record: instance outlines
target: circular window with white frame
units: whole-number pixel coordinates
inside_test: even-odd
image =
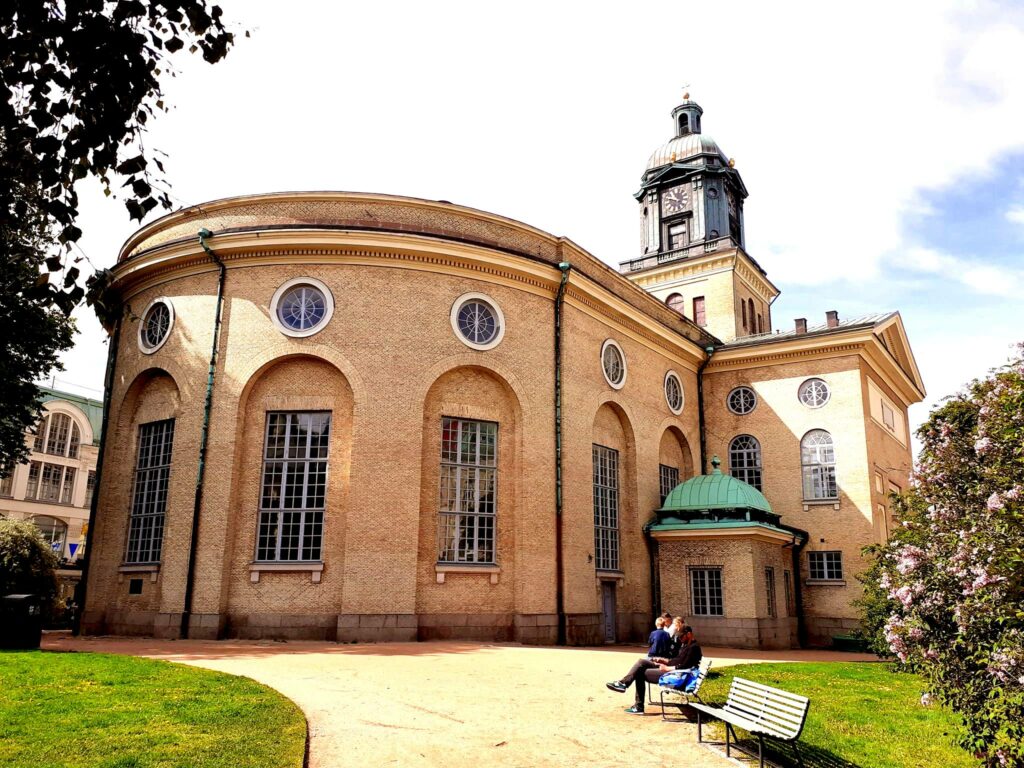
[[[730,411],[738,415],[745,415],[753,411],[757,404],[757,396],[753,389],[747,386],[740,386],[732,389],[727,398],[727,404]]]
[[[626,382],[627,370],[625,356],[619,344],[612,339],[608,339],[603,344],[601,351],[601,359],[602,371],[606,380],[611,387],[617,390],[622,388]]]
[[[300,277],[288,281],[281,285],[273,295],[270,308],[271,319],[274,324],[283,334],[296,338],[308,337],[322,330],[331,319],[334,309],[334,300],[331,291],[322,281],[308,277]]]
[[[670,409],[674,414],[678,415],[682,412],[685,400],[681,379],[675,371],[670,370],[666,374],[664,382],[664,390],[666,401]]]
[[[162,347],[169,337],[174,321],[174,311],[172,303],[166,298],[162,297],[152,300],[143,311],[139,328],[139,336],[138,341],[141,351],[146,354],[152,354]]]
[[[810,408],[818,408],[823,406],[830,400],[830,390],[826,382],[819,378],[812,378],[803,382],[800,386],[798,392],[799,400],[805,405]]]
[[[451,325],[457,337],[470,348],[483,351],[496,347],[502,341],[505,330],[505,323],[503,313],[495,301],[487,295],[479,293],[467,293],[460,296],[453,304],[450,315]]]

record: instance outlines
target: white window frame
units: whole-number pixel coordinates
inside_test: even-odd
[[[812,377],[803,381],[798,388],[798,399],[801,404],[808,408],[815,409],[822,408],[830,402],[831,396],[831,388],[827,381],[820,377]],[[824,399],[819,403],[810,403],[805,400],[805,393],[812,385],[820,383],[824,390]]]
[[[593,477],[593,497],[595,552],[595,568],[600,571],[620,571],[619,521],[620,511],[619,452],[615,449],[592,443]]]
[[[839,499],[839,493],[834,439],[828,431],[821,429],[815,429],[807,432],[801,439],[800,445],[801,457],[802,490],[804,501],[835,501]],[[807,445],[808,438],[823,435],[828,438],[828,449],[831,453],[831,462],[822,457],[824,443],[817,443],[811,447]],[[829,490],[835,491],[830,495],[823,494]]]
[[[443,565],[497,565],[497,539],[499,426],[497,422],[442,416],[438,506],[437,563]],[[453,430],[454,445],[446,445],[445,430]],[[470,447],[469,454],[464,454],[463,447]]]
[[[270,307],[270,318],[273,324],[282,334],[294,338],[306,338],[318,333],[328,326],[332,318],[335,307],[334,295],[325,283],[312,277],[304,276],[285,281],[275,292],[272,297]],[[308,285],[318,290],[323,294],[325,301],[325,311],[323,319],[316,325],[306,329],[297,330],[290,327],[280,319],[278,309],[281,300],[291,289],[300,285]]]
[[[748,434],[736,435],[730,442],[728,451],[730,475],[750,485],[759,491],[763,491],[763,461],[761,445],[757,438]],[[737,443],[742,440],[748,440],[752,445],[748,444],[737,448]],[[736,459],[742,459],[739,463]]]
[[[450,312],[450,323],[456,337],[464,344],[474,350],[485,351],[495,348],[503,339],[506,328],[505,318],[499,304],[491,297],[485,294],[476,292],[468,292],[459,296],[452,305]],[[477,343],[466,337],[460,328],[458,322],[458,316],[463,306],[471,300],[485,305],[494,313],[498,326],[495,336],[489,341],[485,343]]]
[[[694,567],[689,569],[688,575],[690,583],[691,615],[707,617],[721,617],[725,616],[724,607],[724,590],[723,569],[720,565],[713,567]]]
[[[663,389],[666,402],[671,412],[676,415],[681,414],[685,406],[685,394],[681,378],[674,370],[668,370],[663,383]],[[679,404],[678,408],[673,406],[669,396],[669,381],[673,379],[678,387],[679,395]]]
[[[672,466],[659,463],[659,487],[661,502],[663,505],[666,498],[679,483],[679,468]]]
[[[150,355],[155,353],[164,346],[170,337],[175,324],[175,312],[173,304],[167,297],[158,297],[151,300],[146,306],[140,316],[137,337],[138,347],[143,354]],[[168,310],[169,314],[169,318],[167,331],[159,342],[153,346],[148,346],[145,339],[144,332],[146,325],[146,319],[152,309],[156,304],[164,304]]]
[[[808,551],[808,567],[809,581],[844,581],[843,553],[839,550],[825,550],[823,551]]]
[[[625,385],[628,374],[628,367],[625,354],[620,345],[614,340],[610,338],[604,341],[602,345],[599,360],[603,376],[608,384],[615,390],[621,390]],[[621,379],[617,382],[613,381],[609,375],[604,362],[605,352],[610,346],[617,350],[622,366],[622,374]]]
[[[330,444],[334,420],[330,411],[313,411],[270,411],[266,413],[260,480],[259,512],[257,521],[255,563],[322,563],[329,465]],[[284,417],[284,432],[280,439],[281,455],[270,456],[271,423]],[[301,455],[291,456],[292,439],[295,427],[306,430]],[[313,418],[327,416],[326,430],[321,430],[322,445],[314,444]],[[294,545],[286,541],[286,527],[295,531]],[[289,478],[296,479],[301,476],[299,485],[288,486]],[[298,506],[290,506],[288,500],[297,498],[302,501]]]
[[[736,415],[747,415],[756,409],[759,401],[756,391],[751,387],[747,385],[740,385],[732,389],[727,396],[727,407],[730,412]],[[741,390],[745,390],[750,393],[753,399],[753,403],[748,410],[743,411],[733,407],[733,396],[742,397]]]

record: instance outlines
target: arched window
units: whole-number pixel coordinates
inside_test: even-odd
[[[685,300],[683,296],[677,292],[669,296],[666,300],[667,306],[680,314],[684,314]]]
[[[62,555],[67,531],[67,524],[61,520],[53,517],[40,515],[32,518],[31,521],[39,530],[42,536],[58,555]]]
[[[690,132],[689,125],[689,116],[686,114],[681,114],[678,119],[679,127],[679,134],[680,136],[688,134]]]
[[[762,462],[760,445],[757,439],[749,435],[739,435],[732,440],[729,447],[729,460],[730,472],[732,476],[751,485],[758,490],[762,490]]]
[[[53,413],[45,416],[40,421],[33,443],[33,450],[37,452],[44,452],[49,454],[77,458],[80,444],[80,431],[78,426],[67,414],[59,413]]]
[[[747,317],[747,313],[746,302],[741,299],[741,306],[742,326],[745,330],[748,325]]]
[[[801,457],[804,500],[830,500],[838,498],[833,441],[830,434],[823,430],[812,430],[805,435],[801,442]]]
[[[751,334],[756,333],[756,327],[755,312],[754,303],[752,299],[748,299],[747,301],[749,324]]]

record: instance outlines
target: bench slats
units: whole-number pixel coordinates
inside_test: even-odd
[[[724,706],[720,708],[692,705],[695,707],[752,733],[759,733],[789,742],[798,738],[805,722],[810,702],[808,698],[742,678],[734,678]]]

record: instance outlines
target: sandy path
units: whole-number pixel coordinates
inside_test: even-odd
[[[72,638],[64,633],[45,636],[44,649],[119,653],[171,660],[249,677],[273,687],[296,702],[305,713],[310,727],[310,765],[314,768],[353,766],[443,766],[447,768],[490,768],[494,766],[579,766],[613,768],[669,762],[652,756],[675,753],[675,762],[694,768],[728,765],[732,762],[696,744],[696,726],[664,723],[655,707],[644,717],[625,715],[622,710],[632,703],[632,694],[619,695],[605,689],[603,682],[623,675],[642,648],[577,649],[453,642],[342,645],[322,642],[172,641],[119,638]],[[752,661],[872,660],[870,656],[821,652],[760,652],[709,649],[705,650],[717,666]]]

